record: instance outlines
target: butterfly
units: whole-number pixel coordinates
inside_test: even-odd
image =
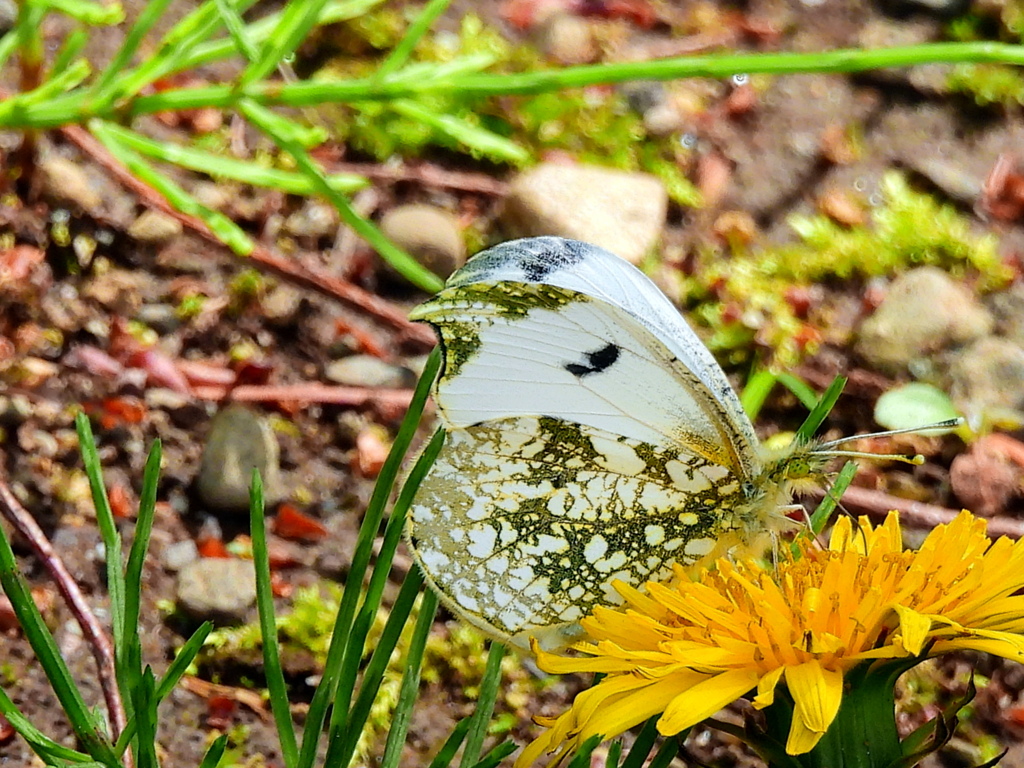
[[[835,445],[796,444],[776,453],[764,449],[721,367],[664,294],[642,272],[614,254],[590,244],[553,236],[508,241],[479,253],[449,279],[443,291],[413,311],[410,318],[433,325],[442,345],[443,367],[433,389],[445,442],[410,506],[405,537],[425,577],[452,611],[499,640],[527,648],[531,637],[547,648],[565,647],[583,635],[578,621],[596,606],[622,604],[615,580],[634,587],[671,575],[674,563],[689,567],[739,547],[764,548],[773,534],[791,523],[780,511],[790,502],[794,482],[822,479]]]

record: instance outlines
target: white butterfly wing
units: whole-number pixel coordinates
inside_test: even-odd
[[[482,252],[452,277],[445,289],[411,316],[434,324],[444,340],[446,366],[435,390],[441,414],[448,427],[463,427],[515,416],[551,416],[668,449],[683,446],[747,479],[757,474],[756,436],[721,368],[668,300],[644,274],[620,258],[594,245],[552,237],[511,241]]]
[[[423,482],[410,511],[408,541],[428,580],[457,613],[492,635],[523,646],[531,635],[548,647],[564,647],[578,635],[578,621],[596,605],[614,605],[623,602],[611,583],[617,579],[638,589],[649,579],[668,577],[672,562],[687,564],[721,553],[743,539],[743,521],[731,513],[744,499],[739,482],[723,467],[686,451],[660,452],[654,446],[550,417],[520,417],[450,431],[429,475]]]

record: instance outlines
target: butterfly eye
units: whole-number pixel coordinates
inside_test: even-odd
[[[811,473],[811,467],[809,461],[805,458],[794,458],[787,463],[785,470],[786,479],[795,480],[807,478]]]

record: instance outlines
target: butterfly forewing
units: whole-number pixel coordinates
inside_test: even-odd
[[[445,367],[435,392],[443,420],[455,428],[510,416],[553,416],[668,448],[680,444],[749,478],[756,473],[756,437],[721,369],[668,301],[642,273],[614,255],[593,246],[557,238],[536,238],[496,246],[470,262],[435,299],[417,309],[412,317],[433,323],[441,335],[445,350]],[[552,263],[540,261],[547,254]]]

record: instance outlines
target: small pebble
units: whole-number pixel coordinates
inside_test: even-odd
[[[339,225],[339,216],[336,209],[332,206],[316,200],[307,199],[300,209],[291,214],[284,220],[283,229],[292,236],[314,238],[333,237]]]
[[[80,164],[69,159],[53,154],[47,154],[39,161],[38,170],[40,175],[44,195],[58,204],[68,205],[87,212],[94,212],[100,208],[102,201],[100,194],[94,189],[87,174]]]
[[[387,237],[415,258],[422,265],[442,278],[446,278],[465,263],[466,258],[465,247],[458,224],[454,216],[445,210],[425,204],[409,204],[395,207],[386,213],[380,221],[380,228]]]
[[[416,377],[411,371],[403,367],[390,364],[370,355],[353,355],[331,362],[326,367],[324,376],[331,381],[343,385],[376,388],[407,388],[415,385]]]
[[[934,358],[935,354],[955,345],[964,344],[987,334],[992,329],[992,318],[967,287],[959,283],[938,267],[925,266],[908,271],[893,281],[886,296],[873,314],[861,325],[856,351],[877,369],[890,374],[906,373],[922,360],[926,362]]]
[[[255,571],[251,561],[219,558],[201,558],[184,566],[179,573],[176,590],[178,607],[199,622],[209,620],[224,624],[233,624],[242,622],[256,598]]]
[[[573,14],[556,12],[550,15],[534,29],[537,46],[549,60],[565,65],[584,64],[595,60],[598,54],[591,24],[585,19]]]
[[[247,515],[249,510],[249,491],[253,469],[259,469],[263,484],[265,500],[268,505],[282,498],[282,482],[279,460],[280,451],[277,438],[264,416],[240,404],[233,404],[218,413],[213,420],[205,441],[197,484],[198,496],[211,510]]]
[[[162,554],[162,563],[164,568],[171,572],[177,572],[182,570],[186,566],[199,559],[199,554],[198,549],[194,541],[190,539],[173,543],[165,547]]]
[[[183,226],[179,220],[160,211],[147,209],[135,219],[128,229],[128,235],[141,242],[154,243],[164,242],[181,234],[183,230]]]

